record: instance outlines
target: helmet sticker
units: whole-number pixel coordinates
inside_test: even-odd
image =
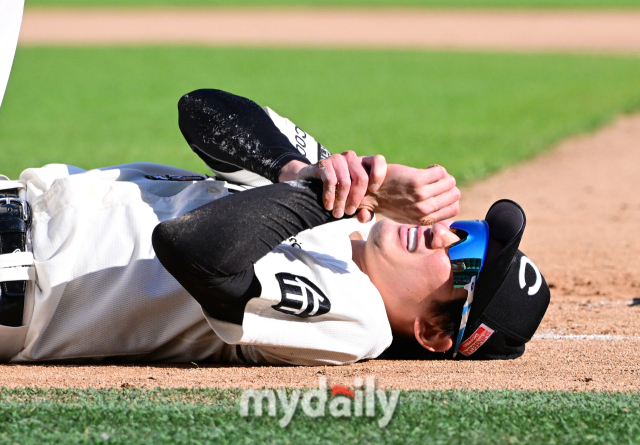
[[[465,356],[469,356],[478,350],[491,336],[495,331],[483,323],[482,323],[474,333],[466,340],[460,345],[459,352]]]
[[[519,283],[522,290],[527,285],[525,277],[525,273],[527,264],[531,266],[535,272],[536,276],[536,280],[533,286],[529,287],[528,291],[528,295],[534,295],[538,292],[540,288],[542,283],[542,279],[541,274],[535,264],[526,256],[522,256],[520,261],[519,278]]]

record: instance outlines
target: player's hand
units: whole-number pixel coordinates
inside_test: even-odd
[[[459,213],[459,207],[460,191],[456,186],[455,178],[442,167],[437,165],[424,169],[417,169],[395,164],[389,164],[385,180],[377,191],[367,193],[362,203],[363,208],[383,215],[396,221],[410,224],[431,225],[438,221],[453,217]]]
[[[381,155],[358,157],[354,151],[348,151],[341,154],[335,154],[313,165],[306,165],[298,161],[292,161],[283,168],[280,175],[280,181],[295,179],[320,178],[323,182],[323,203],[325,208],[333,213],[333,217],[340,218],[345,214],[352,215],[358,208],[362,208],[362,201],[367,193],[375,193],[381,186],[385,179],[387,168],[386,159]],[[374,214],[366,207],[356,215],[359,222],[369,222]]]

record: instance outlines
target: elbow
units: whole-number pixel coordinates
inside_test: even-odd
[[[224,95],[229,95],[221,90],[209,89],[198,89],[184,95],[178,100],[178,121],[179,127],[187,143],[200,145],[202,142],[202,132],[211,133],[210,128],[213,122],[220,122],[220,117],[224,115],[225,108],[224,103]]]
[[[181,244],[175,232],[171,227],[171,221],[166,221],[157,225],[154,229],[152,235],[152,245],[158,259],[165,268],[172,274],[173,265],[179,262],[182,255],[180,247]]]
[[[184,95],[178,100],[178,106],[179,116],[188,115],[192,115],[196,112],[216,113],[216,110],[220,107],[225,95],[229,95],[230,94],[220,90],[212,89],[198,89]]]

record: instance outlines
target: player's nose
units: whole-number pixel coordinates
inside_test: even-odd
[[[436,249],[445,248],[458,241],[460,238],[456,235],[450,231],[449,226],[443,223],[439,222],[432,226],[429,236],[431,237],[430,242],[430,249]]]

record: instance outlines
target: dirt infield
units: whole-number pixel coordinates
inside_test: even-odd
[[[307,47],[421,48],[522,51],[583,52],[640,54],[640,11],[585,11],[503,10],[361,9],[298,8],[182,9],[68,9],[28,8],[25,13],[20,39],[20,45],[81,45],[184,44]]]
[[[463,190],[462,218],[482,217],[492,202],[505,197],[519,201],[529,216],[522,248],[537,264],[552,287],[552,303],[535,339],[531,341],[524,356],[514,361],[494,362],[413,362],[371,361],[350,366],[302,368],[284,367],[158,366],[0,366],[0,386],[83,387],[182,387],[201,386],[224,387],[315,387],[318,375],[326,375],[331,383],[353,384],[353,378],[375,375],[380,386],[410,389],[483,388],[583,390],[640,390],[640,363],[636,348],[640,348],[640,306],[628,306],[631,299],[640,297],[640,195],[637,191],[637,167],[640,163],[640,115],[623,117],[600,131],[568,140],[555,149],[529,162],[503,172]]]

